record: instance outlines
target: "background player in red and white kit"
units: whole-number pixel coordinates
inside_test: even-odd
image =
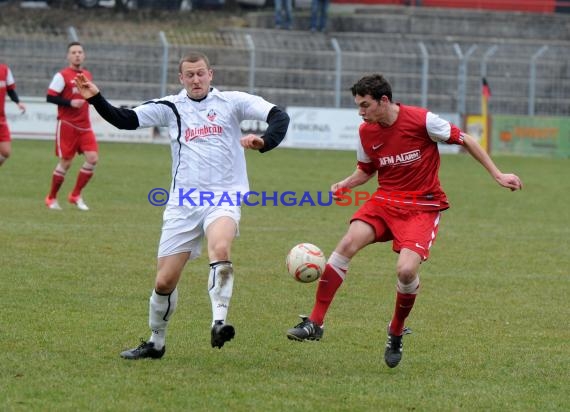
[[[5,64],[0,64],[0,167],[11,154],[11,140],[10,133],[5,112],[5,98],[7,94],[14,103],[16,103],[22,113],[25,113],[26,108],[24,104],[20,102],[19,98],[15,90],[16,86],[14,78],[10,68]]]
[[[184,87],[179,93],[148,102],[131,110],[116,108],[104,99],[95,85],[81,74],[76,79],[79,89],[104,119],[121,129],[159,126],[168,127],[171,144],[172,166],[172,180],[169,200],[164,212],[162,233],[158,249],[158,266],[154,289],[149,301],[149,323],[151,334],[149,341],[141,343],[138,347],[121,352],[121,356],[126,359],[161,358],[165,352],[165,336],[168,323],[176,308],[178,297],[177,285],[187,261],[200,256],[202,239],[206,238],[209,263],[208,289],[212,311],[211,346],[219,348],[234,337],[235,329],[226,320],[233,289],[234,271],[231,259],[231,248],[238,231],[241,214],[240,205],[236,197],[249,191],[244,148],[266,152],[276,147],[285,137],[289,122],[287,113],[260,97],[237,91],[220,91],[212,87],[213,71],[207,57],[201,53],[191,53],[181,59],[179,66],[179,81]],[[242,135],[240,124],[243,120],[267,121],[268,126],[264,136]],[[212,194],[211,202],[201,202],[200,193]]]
[[[392,101],[391,86],[381,74],[362,77],[351,89],[360,115],[364,121],[359,130],[360,139],[357,151],[357,168],[351,175],[330,187],[337,198],[342,198],[342,193],[365,183],[377,174],[379,188],[352,217],[348,230],[331,255],[317,287],[315,304],[311,314],[287,332],[288,338],[294,340],[320,340],[323,334],[323,324],[325,316],[336,292],[345,278],[350,260],[364,247],[373,243],[391,241],[393,250],[399,254],[396,270],[398,279],[395,309],[388,327],[388,338],[385,351],[385,363],[392,368],[397,366],[402,356],[402,338],[405,320],[413,307],[420,284],[418,273],[420,264],[428,258],[430,249],[436,239],[441,212],[450,206],[440,185],[438,174],[440,159],[437,142],[462,145],[491,175],[499,185],[514,190],[522,189],[521,180],[516,175],[502,173],[487,154],[472,137],[464,133],[454,125],[423,108],[402,105]]]
[[[49,86],[46,100],[57,105],[58,109],[55,149],[59,161],[53,172],[50,191],[45,199],[46,207],[55,210],[60,210],[61,208],[57,200],[57,194],[62,184],[76,154],[84,154],[85,160],[80,169],[74,188],[68,196],[68,201],[84,211],[90,210],[82,198],[81,192],[93,175],[98,159],[98,147],[95,135],[92,129],[89,114],[89,105],[81,95],[75,84],[75,76],[81,72],[87,79],[92,79],[91,73],[82,66],[85,59],[84,49],[79,42],[71,42],[67,48],[67,58],[69,65],[55,74]]]

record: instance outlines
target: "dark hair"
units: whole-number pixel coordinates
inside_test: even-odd
[[[208,69],[211,69],[210,63],[208,58],[204,53],[198,52],[190,52],[184,56],[180,59],[179,66],[179,72],[181,72],[182,65],[184,62],[195,63],[199,61],[204,61]]]
[[[69,49],[73,46],[79,46],[83,47],[81,43],[77,41],[72,41],[74,42],[70,42],[67,47],[67,51],[69,51]]]
[[[391,86],[387,80],[380,74],[371,74],[373,75],[364,76],[353,85],[351,89],[352,94],[355,98],[356,95],[363,96],[370,95],[375,100],[380,100],[382,96],[386,95],[390,102],[392,101],[392,91]]]

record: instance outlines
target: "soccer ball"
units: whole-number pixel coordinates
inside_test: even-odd
[[[286,260],[286,266],[289,273],[295,280],[304,283],[309,283],[318,279],[322,274],[325,268],[326,260],[324,253],[315,245],[308,243],[300,243],[293,247],[288,254]]]

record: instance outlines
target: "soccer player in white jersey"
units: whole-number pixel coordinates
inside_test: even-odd
[[[161,358],[165,352],[165,336],[168,323],[176,308],[178,297],[177,285],[187,260],[200,256],[202,238],[207,239],[207,250],[210,263],[208,287],[212,310],[211,346],[220,348],[235,335],[234,327],[226,322],[234,281],[234,271],[231,260],[231,245],[238,232],[241,211],[237,201],[238,195],[249,191],[244,149],[252,149],[266,152],[276,147],[285,137],[289,122],[287,113],[260,97],[237,91],[222,92],[211,86],[213,71],[206,55],[194,52],[182,58],[179,65],[179,81],[184,87],[179,93],[148,102],[131,110],[112,106],[101,94],[95,84],[79,73],[75,82],[81,93],[105,120],[121,129],[157,126],[168,128],[171,144],[172,160],[172,181],[169,201],[164,212],[162,233],[158,249],[158,262],[155,286],[150,298],[149,313],[150,339],[133,349],[123,351],[120,356],[126,359]],[[240,123],[244,120],[267,121],[268,127],[263,137],[252,134],[242,136]],[[204,192],[211,201],[204,202]]]
[[[403,105],[392,101],[392,88],[381,74],[362,77],[352,88],[355,103],[364,122],[360,126],[356,170],[343,180],[331,186],[331,190],[341,200],[345,192],[365,183],[376,175],[379,189],[353,214],[348,230],[329,258],[325,270],[318,283],[315,302],[311,314],[287,332],[288,339],[300,341],[321,339],[324,331],[323,325],[325,316],[338,289],[344,281],[351,259],[363,248],[372,243],[392,241],[392,249],[399,254],[396,268],[397,280],[395,308],[387,331],[388,337],[384,355],[386,364],[392,368],[398,365],[402,357],[402,336],[405,331],[405,321],[413,307],[420,284],[418,272],[422,262],[428,259],[430,249],[436,238],[441,212],[449,208],[448,200],[441,187],[438,176],[440,161],[437,142],[461,145],[484,167],[499,185],[514,191],[522,188],[522,183],[518,176],[501,172],[488,155],[471,136],[464,133],[456,126],[423,108]]]

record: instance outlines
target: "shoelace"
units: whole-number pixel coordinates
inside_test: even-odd
[[[386,346],[391,349],[395,349],[400,350],[402,346],[402,341],[400,336],[398,340],[398,337],[390,335],[389,334],[388,339]]]
[[[146,347],[149,343],[150,342],[143,341],[145,340],[141,338],[140,341],[141,342],[137,348],[136,347],[135,351],[140,351]]]
[[[304,326],[307,322],[308,321],[304,320],[303,321],[297,324],[297,326],[296,324],[294,328],[300,328],[304,327]]]

